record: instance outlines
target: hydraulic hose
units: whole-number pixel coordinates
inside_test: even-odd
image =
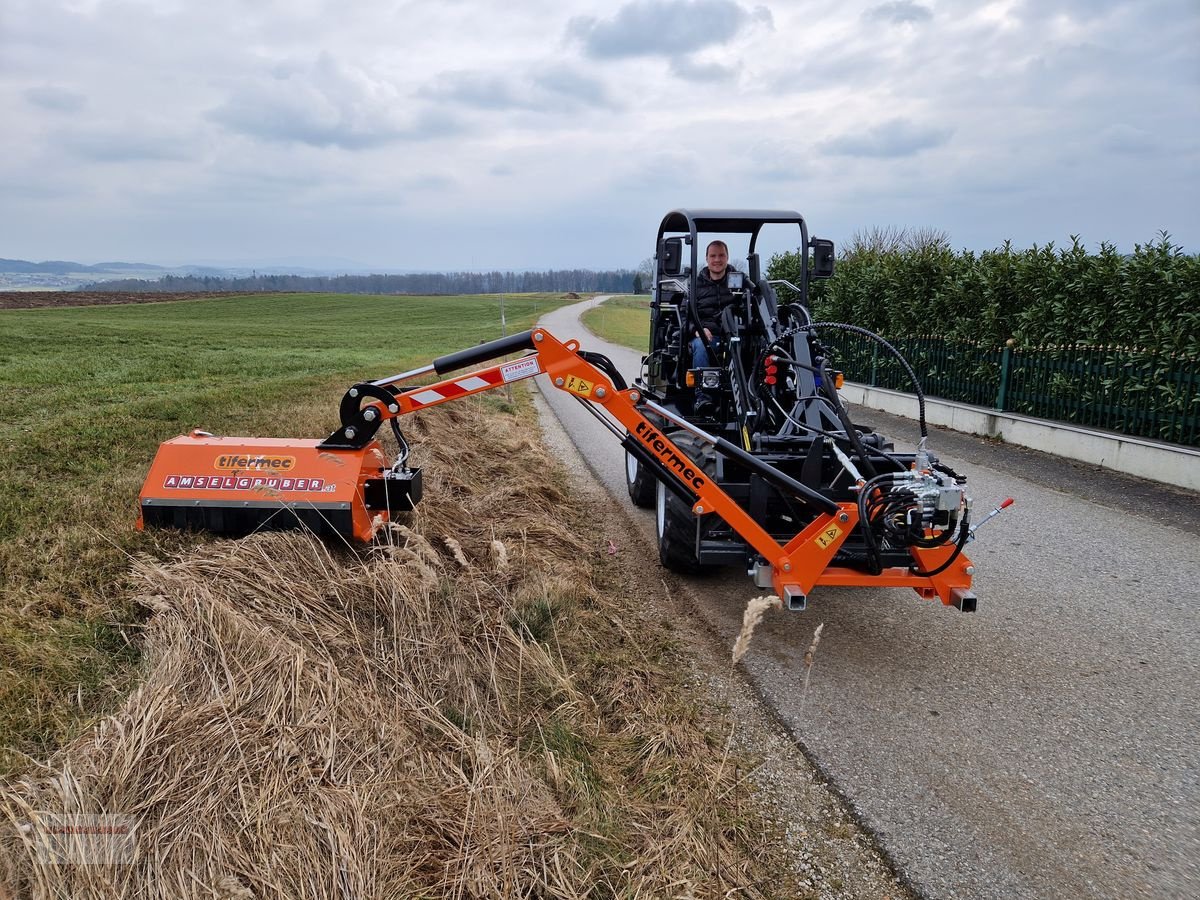
[[[883,568],[879,550],[879,546],[873,531],[873,525],[867,504],[872,492],[884,482],[889,480],[893,480],[895,473],[884,473],[868,480],[861,489],[858,496],[859,524],[866,550],[866,567],[869,574],[876,575],[880,574]]]
[[[826,395],[852,446],[859,456],[864,469],[869,477],[873,477],[878,474],[863,446],[858,432],[852,423],[833,386],[833,378],[826,360],[821,359],[821,389]]]
[[[774,397],[768,397],[771,403],[786,420],[798,428],[830,439],[836,442],[843,442],[849,444],[848,438],[844,435],[832,433],[804,423],[792,417],[779,403]],[[866,451],[872,456],[878,459],[884,459],[892,463],[901,472],[907,471],[908,467],[895,457],[882,449],[870,448]],[[801,399],[799,402],[809,402],[817,400],[829,405],[828,399],[823,396],[814,396]]]
[[[912,382],[919,406],[919,420],[920,434],[922,438],[928,438],[925,409],[925,397],[918,378],[911,366],[901,353],[883,337],[865,328],[845,323],[831,322],[818,322],[796,327],[789,334],[799,331],[812,331],[822,329],[842,330],[868,337],[881,345],[900,362]]]
[[[909,568],[912,574],[921,577],[931,577],[939,574],[947,569],[959,557],[970,537],[969,517],[965,512],[960,525],[960,533],[953,552],[942,564],[930,571],[920,571],[915,566]]]

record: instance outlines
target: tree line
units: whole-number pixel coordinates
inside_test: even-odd
[[[635,271],[624,269],[608,270],[564,269],[557,270],[514,272],[464,272],[312,276],[267,274],[238,277],[170,275],[154,280],[124,279],[94,283],[86,286],[89,291],[128,292],[317,292],[321,293],[446,295],[551,292],[631,292]]]

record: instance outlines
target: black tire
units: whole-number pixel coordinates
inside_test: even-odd
[[[625,457],[625,465],[627,489],[630,499],[636,507],[648,509],[654,507],[657,478],[635,457],[626,450]]]
[[[698,527],[702,535],[710,516],[702,516],[698,521],[692,510],[690,503],[681,499],[656,480],[655,506],[660,562],[665,568],[676,573],[693,575],[702,573],[709,568],[699,562],[696,551]],[[713,452],[707,444],[685,433],[678,432],[669,436],[679,449],[710,472],[714,467]]]

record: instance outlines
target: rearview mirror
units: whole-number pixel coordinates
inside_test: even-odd
[[[811,278],[828,278],[833,276],[835,265],[835,253],[833,241],[827,239],[813,238],[809,243],[813,251],[813,269]]]
[[[671,276],[678,276],[681,272],[683,240],[680,236],[666,239],[663,243],[661,258],[661,270],[664,275]]]

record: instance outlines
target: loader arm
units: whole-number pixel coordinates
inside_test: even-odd
[[[829,565],[859,521],[859,504],[835,501],[797,481],[723,438],[712,436],[629,388],[607,358],[582,351],[576,340],[561,342],[542,327],[436,359],[428,366],[376,381],[356,384],[347,391],[340,408],[341,426],[317,447],[322,452],[360,451],[373,445],[374,436],[382,424],[411,413],[543,374],[557,388],[599,407],[627,430],[626,445],[633,443],[640,457],[649,462],[660,479],[670,480],[672,489],[689,499],[694,515],[718,514],[764,560],[758,582],[769,572],[771,589],[792,608],[803,608],[807,594],[817,585],[910,587],[926,599],[936,599],[964,610],[973,608],[975,599],[970,591],[972,567],[959,547],[913,548],[914,569],[890,568],[874,574]],[[649,411],[711,444],[716,451],[745,465],[777,489],[793,495],[814,516],[811,522],[785,544],[780,544],[643,413]],[[525,356],[429,384],[403,387],[402,383],[431,373],[444,374],[524,350],[530,350]]]

